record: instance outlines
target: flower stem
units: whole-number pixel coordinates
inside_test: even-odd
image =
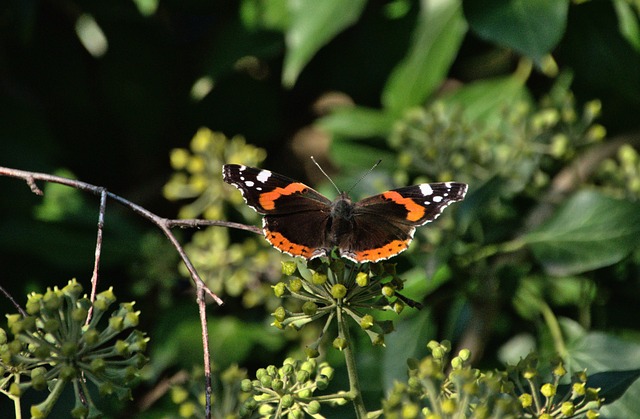
[[[343,337],[346,340],[347,344],[343,351],[345,358],[350,386],[349,393],[352,397],[354,407],[357,419],[365,419],[367,416],[367,411],[364,405],[357,370],[355,358],[353,341],[350,339],[348,326],[346,323],[346,319],[343,315],[341,304],[340,303],[337,312],[337,320],[339,335]]]

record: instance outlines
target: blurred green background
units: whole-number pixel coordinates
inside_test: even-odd
[[[307,158],[314,154],[342,189],[348,189],[378,158],[384,161],[352,194],[358,198],[409,182],[453,179],[471,184],[468,200],[417,238],[414,251],[398,259],[400,271],[406,272],[429,308],[398,325],[398,334],[388,336],[387,352],[361,344],[361,367],[369,372],[382,358],[384,369],[363,376],[372,378],[368,401],[375,405],[393,378],[404,377],[404,358],[421,354],[428,339],[450,339],[475,351],[479,366],[494,367],[504,360],[499,353],[520,343],[550,352],[559,348],[550,335],[543,305],[565,320],[564,337],[582,348],[589,361],[576,366],[608,370],[640,368],[640,325],[636,315],[640,286],[638,242],[640,173],[636,149],[640,143],[640,32],[638,1],[357,1],[113,1],[109,2],[10,0],[0,6],[0,166],[63,175],[101,186],[165,217],[175,217],[188,201],[167,200],[162,193],[167,182],[180,190],[176,173],[190,170],[169,161],[175,148],[206,162],[205,190],[218,192],[207,203],[232,220],[258,224],[258,218],[239,206],[232,190],[219,184],[220,166],[232,157],[311,183],[332,197],[332,192]],[[149,401],[162,380],[201,365],[200,333],[191,283],[179,272],[177,256],[153,225],[110,201],[107,210],[100,287],[113,286],[121,301],[136,299],[150,342],[151,368],[131,402],[104,407],[114,416],[176,417],[178,405],[165,396]],[[22,181],[1,177],[0,182],[0,283],[21,303],[28,292],[63,285],[74,276],[88,289],[93,260],[98,199],[85,193],[41,184],[46,197],[35,196]],[[204,265],[232,243],[244,243],[238,255],[261,254],[261,261],[236,262],[245,282],[214,286],[227,301],[224,307],[209,306],[214,357],[219,371],[236,362],[250,371],[301,350],[306,338],[270,329],[269,286],[280,277],[277,268],[281,255],[240,233],[195,239],[194,259]],[[238,134],[267,153],[251,162],[252,152],[237,144],[234,152],[193,150],[192,139],[202,126],[227,137],[210,140],[222,144]],[[563,190],[556,175],[570,171],[592,149],[597,160]],[[227,281],[235,270],[219,271],[233,255],[205,269]],[[638,407],[632,403],[609,413],[613,417]],[[0,299],[2,313],[15,311],[5,299]],[[192,231],[178,232],[184,243],[194,238]],[[485,318],[486,300],[496,304]],[[588,340],[602,337],[600,348]]]

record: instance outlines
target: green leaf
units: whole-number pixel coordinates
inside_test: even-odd
[[[288,4],[291,15],[291,25],[285,35],[287,50],[284,61],[284,66],[282,79],[285,86],[290,87],[294,85],[301,71],[319,49],[327,43],[337,34],[358,20],[366,4],[364,0],[345,1],[341,0],[290,0]]]
[[[614,5],[619,22],[619,28],[622,35],[637,52],[640,52],[640,17],[638,14],[640,11],[634,12],[633,7],[630,2],[623,0],[614,0]],[[636,3],[636,7],[640,8],[640,4]]]
[[[525,85],[526,77],[522,77],[518,73],[509,76],[482,80],[470,83],[442,98],[444,103],[461,107],[463,111],[464,118],[471,123],[481,123],[488,128],[494,129],[498,125],[504,122],[504,110],[523,101],[531,102],[531,98]]]
[[[421,105],[435,91],[445,78],[450,66],[457,54],[467,28],[462,13],[460,0],[423,0],[421,11],[415,32],[413,42],[407,55],[403,60],[394,70],[388,80],[382,94],[382,104],[394,113],[399,113],[410,107]]]
[[[394,118],[383,111],[375,109],[356,106],[338,108],[330,114],[321,118],[316,122],[321,128],[335,136],[337,135],[354,138],[386,137],[391,130]]]
[[[549,221],[524,237],[524,241],[530,245],[534,255],[548,273],[559,276],[577,274],[613,264],[621,260],[640,245],[640,203],[610,198],[595,191],[585,190],[577,193],[564,204]]]
[[[566,25],[569,2],[568,0],[490,0],[484,1],[464,0],[464,11],[472,30],[482,38],[500,45],[514,49],[527,56],[537,61],[554,49],[564,34]]]
[[[635,417],[640,410],[640,381],[637,381],[638,375],[637,368],[640,364],[640,344],[636,341],[626,341],[602,332],[592,332],[582,334],[578,333],[576,339],[571,339],[567,347],[568,351],[567,365],[570,372],[581,371],[586,368],[588,376],[588,385],[601,388],[601,395],[606,398],[606,405],[600,411],[603,418],[620,418]],[[562,321],[564,330],[567,323],[566,319]],[[575,329],[576,324],[569,326]]]

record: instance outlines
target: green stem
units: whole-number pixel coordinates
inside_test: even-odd
[[[559,355],[563,359],[565,359],[567,355],[567,350],[563,338],[560,326],[558,321],[556,317],[550,307],[544,301],[540,300],[540,309],[542,314],[549,329],[554,342],[554,346]]]
[[[349,335],[348,325],[346,323],[346,319],[343,315],[341,304],[340,303],[337,311],[337,320],[339,335],[345,339],[347,344],[343,351],[345,359],[350,386],[349,393],[352,397],[352,401],[356,412],[356,417],[359,419],[365,419],[367,416],[367,411],[364,405],[357,370],[354,351],[353,349],[354,345]]]

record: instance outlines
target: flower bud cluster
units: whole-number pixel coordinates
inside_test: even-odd
[[[285,262],[282,267],[282,273],[290,278],[286,281],[282,281],[272,286],[275,297],[296,299],[301,302],[301,311],[291,311],[283,306],[277,307],[272,314],[274,318],[272,325],[278,328],[292,327],[298,329],[315,320],[326,317],[328,321],[323,330],[329,330],[329,323],[340,315],[346,314],[368,334],[373,344],[384,345],[384,335],[393,330],[392,321],[379,321],[373,316],[374,311],[392,311],[399,314],[407,304],[414,307],[420,305],[401,295],[403,282],[396,274],[394,264],[386,263],[358,265],[348,261],[332,257],[326,262],[312,261],[307,265],[299,261]],[[337,336],[333,342],[336,349],[343,350],[348,343],[344,336]],[[309,346],[307,355],[313,357],[316,352],[321,335],[317,342]]]
[[[551,382],[540,382],[536,355],[531,355],[517,365],[508,368],[506,372],[482,372],[469,366],[471,352],[463,348],[456,357],[450,357],[451,345],[448,341],[438,342],[432,341],[426,346],[432,354],[420,360],[412,359],[408,360],[409,376],[407,382],[396,382],[387,399],[382,402],[386,418],[450,418],[461,417],[488,418],[492,417],[509,418],[533,417],[566,418],[584,416],[594,418],[598,415],[597,411],[602,401],[596,389],[586,388],[586,373],[580,373],[573,376],[571,385],[560,385],[559,380],[567,374],[561,361],[554,361]]]
[[[49,390],[49,395],[43,402],[31,407],[31,417],[42,418],[48,415],[67,383],[72,382],[76,393],[76,404],[71,413],[71,417],[84,417],[98,412],[91,399],[87,383],[92,383],[101,395],[116,395],[122,399],[130,397],[130,386],[134,383],[147,360],[143,354],[149,340],[144,333],[134,329],[138,324],[140,312],[134,310],[134,303],[122,303],[114,309],[116,299],[112,289],[99,293],[93,303],[82,292],[82,287],[74,278],[63,288],[48,289],[44,294],[35,293],[29,294],[26,306],[26,316],[19,314],[7,314],[7,330],[0,328],[0,371],[5,389],[15,390],[20,396],[26,390]],[[88,315],[92,311],[91,320],[87,323]],[[105,318],[110,309],[111,315]],[[31,378],[25,381],[25,375]]]
[[[256,373],[256,379],[252,380],[246,379],[242,381],[241,387],[244,392],[251,393],[251,397],[245,402],[240,411],[242,417],[248,417],[254,414],[264,418],[278,417],[301,418],[310,415],[315,417],[320,411],[321,406],[319,401],[312,399],[316,390],[325,390],[334,376],[334,369],[326,363],[319,363],[314,359],[308,359],[304,361],[297,361],[288,357],[280,368],[273,365],[259,369]],[[334,404],[339,401],[333,400]]]

